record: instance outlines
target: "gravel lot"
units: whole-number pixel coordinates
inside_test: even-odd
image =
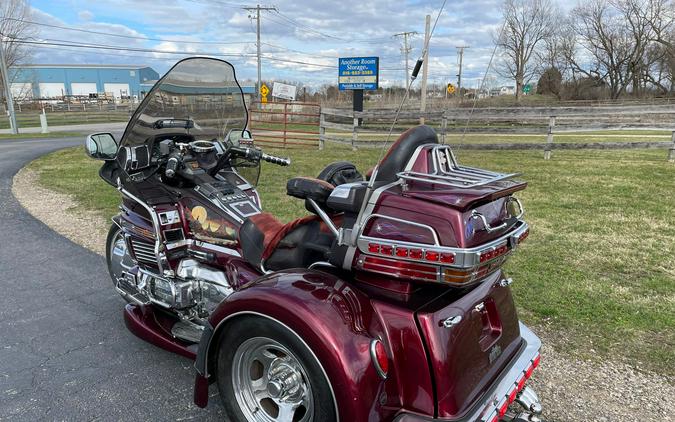
[[[556,333],[534,328],[541,335],[543,343],[542,364],[535,374],[532,385],[541,398],[547,421],[661,421],[675,421],[670,401],[675,397],[675,380],[653,373],[640,371],[628,364],[610,361],[596,362],[582,360],[556,350],[564,350],[564,339],[557,338]],[[104,254],[106,236],[109,223],[102,215],[78,213],[75,209],[75,202],[68,196],[42,188],[37,183],[37,173],[23,168],[15,177],[12,191],[21,204],[32,214],[59,233],[77,243],[100,254]],[[554,342],[558,345],[556,349],[550,345]]]

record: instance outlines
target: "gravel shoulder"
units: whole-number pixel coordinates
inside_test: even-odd
[[[554,332],[537,327],[536,331],[543,338],[542,365],[535,373],[532,385],[540,396],[547,421],[608,421],[632,422],[638,420],[663,421],[675,421],[670,403],[675,394],[675,380],[652,372],[644,372],[628,364],[611,361],[587,361],[565,354],[563,341]],[[105,242],[109,221],[101,215],[76,211],[77,204],[71,196],[45,189],[38,184],[38,175],[35,171],[24,168],[14,177],[12,192],[24,208],[55,231],[74,242],[101,255],[105,254]]]

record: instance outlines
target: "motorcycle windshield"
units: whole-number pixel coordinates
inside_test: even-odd
[[[163,136],[172,136],[189,135],[197,140],[223,139],[230,129],[245,129],[248,117],[242,90],[236,78],[234,67],[228,62],[210,58],[188,58],[175,64],[168,73],[157,82],[141,103],[128,124],[120,143],[121,148],[129,147],[133,148],[146,145],[151,151],[155,140],[161,140]]]

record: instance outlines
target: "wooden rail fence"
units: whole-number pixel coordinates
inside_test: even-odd
[[[539,107],[485,108],[475,109],[459,108],[421,113],[417,111],[402,111],[389,141],[393,141],[403,129],[413,126],[422,118],[437,129],[443,143],[449,135],[468,134],[502,135],[508,134],[546,135],[546,142],[512,143],[508,142],[490,143],[464,141],[453,145],[459,149],[535,149],[544,150],[544,159],[550,159],[554,149],[622,149],[653,148],[668,149],[668,161],[675,161],[675,105],[630,105],[617,106],[571,107]],[[383,146],[395,112],[391,110],[371,110],[360,112],[342,109],[322,108],[320,116],[319,149],[323,148],[326,142],[350,145],[353,149]],[[587,134],[592,131],[671,131],[671,141],[581,142],[555,142],[555,134]]]

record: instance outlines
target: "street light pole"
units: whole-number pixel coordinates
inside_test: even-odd
[[[3,36],[0,34],[0,72],[2,75],[3,84],[9,113],[11,129],[13,134],[19,134],[16,118],[11,90],[9,77],[4,54],[3,40]]]

